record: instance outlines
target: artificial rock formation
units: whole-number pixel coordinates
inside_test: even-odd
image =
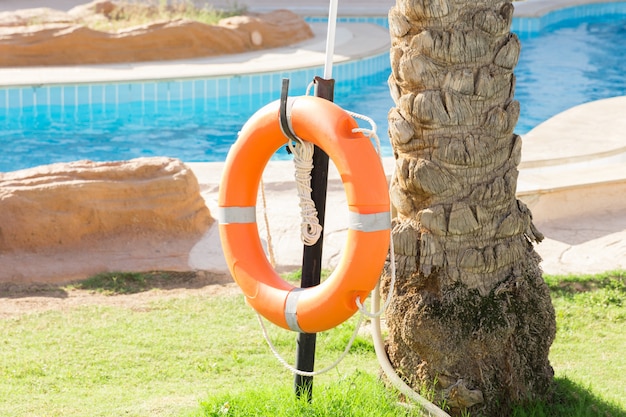
[[[189,233],[201,234],[213,221],[201,195],[195,175],[179,160],[167,158],[140,158],[129,161],[113,162],[101,162],[81,161],[69,163],[60,163],[0,174],[0,251],[25,250],[64,246],[82,245],[87,240],[122,233],[140,234],[156,231],[174,234]]]
[[[236,16],[223,19],[216,25],[209,25],[186,19],[167,21],[158,21],[113,32],[90,29],[84,23],[91,21],[106,21],[118,4],[107,0],[97,0],[92,3],[74,8],[67,13],[47,8],[31,9],[0,13],[0,66],[9,67],[49,65],[71,65],[185,59],[243,52],[290,45],[311,38],[313,34],[311,28],[302,18],[287,10],[281,10],[254,16]]]
[[[183,163],[175,159],[160,157],[117,162],[101,162],[81,161],[69,163],[60,163],[0,174],[0,254],[3,264],[0,281],[9,281],[14,278],[36,281],[42,276],[26,277],[17,272],[26,265],[11,265],[10,259],[17,263],[22,259],[33,260],[32,254],[50,255],[77,252],[87,254],[95,248],[100,248],[86,259],[104,255],[98,262],[98,270],[90,270],[89,274],[108,270],[111,260],[121,252],[138,251],[142,245],[157,246],[158,242],[189,241],[191,245],[200,239],[213,221],[202,197],[196,177]],[[159,247],[157,256],[168,257],[167,248]],[[44,277],[43,281],[67,278],[61,271],[58,277]],[[18,254],[30,254],[24,258]],[[188,254],[188,248],[181,252]]]

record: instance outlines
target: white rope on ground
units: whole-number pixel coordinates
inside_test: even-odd
[[[257,316],[262,329],[262,331],[266,341],[272,352],[279,362],[287,369],[293,373],[301,376],[312,377],[328,372],[334,368],[346,357],[350,350],[361,326],[363,318],[363,316],[359,316],[359,319],[355,327],[355,329],[344,351],[333,363],[321,370],[312,372],[299,370],[290,365],[280,354],[272,343],[267,332],[267,330],[264,324],[261,316],[257,313]]]
[[[380,321],[379,316],[373,320],[372,333],[376,355],[379,363],[385,374],[396,388],[402,393],[415,402],[432,417],[450,417],[450,415],[417,393],[398,376],[390,362],[386,352],[382,336]],[[379,287],[377,286],[372,295],[372,304],[379,305],[380,299]]]
[[[314,146],[312,143],[300,140],[294,144],[289,139],[288,146],[294,157],[296,187],[300,203],[299,204],[301,212],[301,239],[304,244],[310,246],[314,245],[320,238],[322,231],[322,227],[319,223],[318,214],[314,202],[311,197],[311,173],[313,166],[313,160]]]

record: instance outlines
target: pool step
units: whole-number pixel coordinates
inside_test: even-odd
[[[523,137],[522,158],[518,180],[517,196],[529,206],[537,223],[552,221],[626,210],[626,133],[626,118],[622,117],[626,105],[626,97],[615,97],[579,105],[557,115],[536,127]]]
[[[612,163],[595,164],[585,167],[575,164],[545,168],[521,170],[518,181],[517,197],[529,206],[532,212],[536,223],[542,223],[562,219],[571,219],[611,212],[626,211],[626,162],[617,161]]]

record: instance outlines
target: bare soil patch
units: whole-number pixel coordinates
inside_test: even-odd
[[[97,290],[76,288],[75,284],[58,285],[46,284],[32,284],[0,283],[0,318],[11,318],[26,314],[39,313],[52,310],[65,311],[88,305],[103,305],[142,310],[151,302],[166,299],[194,296],[208,297],[241,294],[240,290],[229,275],[204,271],[174,272],[159,271],[151,273],[148,287],[129,294],[109,294]]]

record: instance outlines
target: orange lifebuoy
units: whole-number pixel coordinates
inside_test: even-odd
[[[256,224],[256,203],[258,188],[264,168],[276,150],[285,145],[286,139],[280,129],[278,101],[265,106],[252,116],[242,129],[227,157],[219,191],[218,212],[219,228],[223,251],[232,276],[241,288],[249,304],[266,319],[283,328],[306,333],[320,332],[335,327],[353,315],[358,309],[356,302],[357,296],[363,301],[375,286],[385,262],[390,236],[389,196],[385,174],[378,156],[369,139],[361,133],[352,132],[358,126],[354,119],[337,105],[321,98],[304,96],[290,99],[290,120],[292,129],[299,138],[313,143],[325,151],[334,163],[343,181],[349,208],[349,224],[347,237],[340,262],[332,274],[318,286],[302,289],[287,283],[275,271],[265,256]]]

